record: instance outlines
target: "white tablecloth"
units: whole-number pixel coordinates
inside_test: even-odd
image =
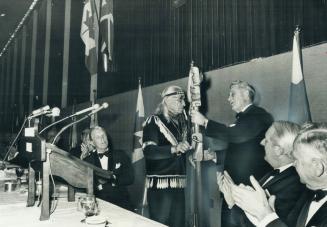
[[[27,194],[22,194],[18,192],[6,192],[0,191],[0,226],[9,227],[85,227],[89,225],[80,222],[84,217],[82,212],[77,211],[77,200],[74,202],[68,202],[66,198],[59,198],[56,209],[52,215],[51,213],[50,219],[45,221],[39,221],[41,210],[41,208],[36,206],[32,207],[26,207],[26,202]],[[129,211],[102,200],[97,199],[99,204],[100,211],[100,215],[106,218],[110,222],[109,227],[161,227],[166,226]],[[92,225],[94,227],[101,225]]]

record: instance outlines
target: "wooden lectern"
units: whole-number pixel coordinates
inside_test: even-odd
[[[88,194],[94,195],[94,176],[98,176],[104,179],[111,179],[113,175],[113,172],[104,170],[81,160],[60,149],[54,145],[45,142],[43,138],[39,136],[37,127],[26,128],[23,140],[25,144],[25,151],[30,161],[29,170],[28,192],[27,207],[34,206],[35,202],[35,172],[37,167],[33,167],[30,162],[40,162],[40,169],[36,170],[42,172],[42,203],[40,220],[48,220],[50,217],[50,180],[49,182],[50,173],[55,176],[58,176],[62,178],[69,184],[68,197],[68,201],[74,201],[74,191],[73,187],[81,188],[85,188]]]

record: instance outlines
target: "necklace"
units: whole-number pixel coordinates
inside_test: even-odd
[[[185,126],[187,125],[185,123],[182,118],[180,121],[179,118],[171,118],[171,121],[170,121],[176,130],[178,134],[176,139],[179,141],[187,140],[186,139],[186,131],[187,131]]]

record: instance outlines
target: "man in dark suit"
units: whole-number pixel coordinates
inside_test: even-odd
[[[311,226],[322,227],[327,227],[327,141],[327,129],[324,125],[323,128],[306,129],[299,134],[295,140],[293,154],[295,160],[294,164],[302,182],[313,192],[311,193],[304,193],[302,197],[300,198],[293,211],[289,212],[288,219],[292,216],[297,218],[296,224],[288,224],[287,221],[283,221],[275,212],[276,205],[274,205],[276,197],[274,196],[267,198],[263,188],[259,184],[253,177],[250,178],[253,188],[238,186],[232,188],[232,193],[235,203],[244,210],[254,216],[259,220],[258,226],[279,227],[293,226],[300,227],[307,227]],[[301,213],[296,213],[299,209]]]
[[[265,159],[274,169],[259,180],[260,184],[267,193],[276,196],[275,208],[276,212],[281,218],[283,220],[287,222],[292,226],[295,224],[296,219],[287,220],[287,218],[289,213],[294,207],[302,193],[306,190],[305,185],[301,183],[298,175],[293,165],[294,159],[292,155],[293,143],[300,129],[299,125],[286,121],[276,121],[267,131],[264,139],[260,142],[265,148]],[[218,175],[218,184],[220,189],[223,193],[227,201],[232,201],[228,204],[232,206],[231,202],[233,202],[230,188],[226,189],[226,187],[230,187],[232,183],[230,178],[225,172],[225,178],[222,174]],[[241,216],[241,220],[242,226],[254,226],[251,222],[257,223],[256,219],[248,214]]]
[[[260,146],[260,142],[264,137],[265,132],[269,128],[273,121],[271,115],[262,108],[255,105],[253,103],[255,95],[255,90],[251,85],[246,82],[240,81],[234,81],[230,87],[230,92],[228,100],[236,113],[236,122],[229,126],[210,120],[209,120],[200,113],[196,111],[191,112],[192,118],[192,122],[201,125],[205,127],[205,135],[211,137],[228,142],[228,147],[224,163],[224,169],[229,173],[236,184],[242,183],[244,184],[248,184],[251,173],[259,179],[272,169],[264,159],[264,150],[262,146]],[[239,220],[240,212],[237,208],[229,210],[224,202],[222,212],[222,226],[227,227],[239,226],[239,223],[234,221]]]
[[[97,126],[93,128],[92,127],[90,132],[91,142],[95,149],[96,150],[83,160],[103,169],[113,171],[113,178],[108,181],[106,181],[100,178],[95,180],[95,195],[99,198],[117,205],[126,209],[133,210],[133,207],[131,203],[129,198],[129,194],[126,186],[132,184],[134,179],[133,169],[130,160],[124,151],[116,150],[111,150],[108,146],[108,141],[107,136],[105,130],[101,127]]]

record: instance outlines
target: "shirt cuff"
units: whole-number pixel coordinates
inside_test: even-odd
[[[276,213],[271,213],[269,214],[262,219],[259,223],[257,227],[265,227],[270,223],[275,220],[279,218]]]

